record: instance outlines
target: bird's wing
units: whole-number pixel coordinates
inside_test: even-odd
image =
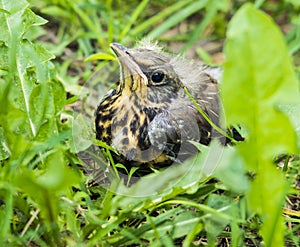
[[[169,111],[163,111],[156,116],[152,121],[148,127],[148,135],[152,146],[154,146],[166,154],[171,160],[177,161],[182,161],[189,157],[197,152],[197,149],[190,143],[186,141],[190,140],[198,140],[199,136],[199,133],[197,124],[193,118],[189,119],[185,119],[181,116],[176,113],[173,113]],[[188,116],[184,116],[185,118]]]

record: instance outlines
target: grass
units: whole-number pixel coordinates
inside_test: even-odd
[[[300,45],[299,4],[295,1],[255,1],[256,9],[245,1],[169,1],[126,1],[80,1],[33,0],[7,1],[0,0],[0,26],[3,34],[0,38],[0,236],[1,245],[12,246],[196,246],[299,246],[299,163],[300,136],[299,131],[299,53]],[[116,41],[131,47],[141,38],[151,38],[159,41],[166,46],[179,43],[178,52],[184,53],[199,45],[199,40],[223,43],[226,60],[223,65],[222,97],[227,125],[242,125],[246,141],[232,146],[224,147],[213,141],[209,147],[195,144],[202,152],[180,166],[174,166],[139,179],[130,170],[127,177],[114,172],[107,172],[107,160],[113,163],[110,153],[114,151],[94,138],[93,112],[100,99],[118,78],[118,66],[109,48],[109,42]],[[197,49],[204,60],[213,61],[214,57],[202,49]],[[101,153],[95,145],[103,146],[108,151]],[[131,186],[127,186],[126,180],[131,181]],[[120,163],[112,167],[123,167]]]

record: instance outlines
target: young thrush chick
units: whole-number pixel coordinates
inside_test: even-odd
[[[201,108],[214,123],[218,125],[219,117],[219,102],[217,78],[213,78],[214,70],[202,64],[189,62],[181,57],[171,55],[164,52],[155,45],[131,49],[112,42],[111,47],[118,59],[120,66],[120,81],[116,88],[108,92],[97,108],[95,115],[96,137],[110,145],[117,150],[119,154],[116,159],[127,167],[138,166],[147,173],[151,167],[158,168],[169,165],[176,161],[182,161],[197,151],[189,141],[198,141],[207,145],[212,137],[212,128],[199,112],[184,91],[185,86]]]

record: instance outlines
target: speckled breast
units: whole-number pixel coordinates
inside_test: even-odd
[[[125,165],[136,166],[147,163],[150,164],[155,164],[167,160],[166,155],[156,148],[151,146],[148,135],[148,126],[153,119],[160,110],[161,108],[154,107],[141,104],[142,100],[137,98],[136,94],[132,94],[129,96],[123,95],[114,90],[113,92],[100,103],[96,112],[96,125],[97,139],[101,140],[110,145],[118,151],[120,155],[119,160],[126,163]]]

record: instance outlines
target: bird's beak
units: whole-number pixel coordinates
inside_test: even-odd
[[[134,91],[135,91],[140,83],[146,85],[148,84],[148,80],[146,76],[142,71],[140,67],[136,62],[132,56],[129,49],[117,43],[111,43],[110,46],[116,55],[120,64],[121,70],[121,83],[124,83],[124,87],[129,86],[133,92]]]

